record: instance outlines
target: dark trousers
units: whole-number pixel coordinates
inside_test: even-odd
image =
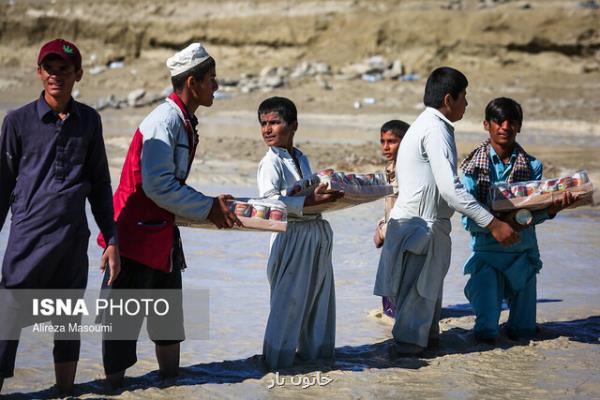
[[[173,312],[176,318],[171,318],[170,321],[178,321],[169,327],[173,336],[182,339],[172,340],[161,340],[156,338],[156,333],[162,321],[151,317],[147,317],[147,330],[150,337],[157,345],[169,345],[179,343],[184,340],[183,311],[180,295],[182,286],[181,275],[181,270],[177,268],[170,272],[163,272],[126,258],[121,257],[121,272],[111,288],[116,289],[170,289],[179,291],[179,298],[173,305]],[[110,340],[109,336],[103,335],[102,349],[104,368],[107,375],[123,371],[132,366],[137,362],[136,348],[138,339],[128,340]],[[128,332],[135,330],[138,335],[145,317],[139,316],[113,317],[112,322],[115,327],[126,323]],[[112,320],[108,319],[105,323]]]
[[[85,289],[87,282],[88,265],[87,250],[89,234],[86,227],[85,232],[69,241],[59,243],[53,247],[45,244],[43,250],[47,252],[43,263],[32,268],[29,275],[24,279],[18,287],[7,287],[5,276],[0,284],[0,290],[16,292],[20,289],[31,289],[56,290],[59,296],[61,289]],[[3,302],[0,306],[0,322],[2,326],[2,338],[7,339],[6,332],[11,331],[10,338],[17,338],[13,340],[0,340],[0,378],[12,377],[14,373],[15,360],[19,342],[18,338],[22,328],[31,325],[32,321],[30,301],[25,306],[18,301],[9,303]],[[62,334],[55,334],[54,339],[53,358],[55,363],[79,361],[80,340],[72,338],[74,334],[70,334],[69,339],[61,339]],[[52,320],[57,323],[79,322],[80,318],[75,317],[64,321]],[[3,293],[2,297],[3,301],[13,296]]]

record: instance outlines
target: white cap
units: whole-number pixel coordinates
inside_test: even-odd
[[[207,60],[210,56],[208,53],[200,43],[193,43],[166,60],[166,64],[170,71],[170,76],[175,76],[181,73],[185,72]]]

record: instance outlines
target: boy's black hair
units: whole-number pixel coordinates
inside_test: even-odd
[[[522,123],[523,117],[522,109],[519,103],[510,98],[500,97],[489,102],[485,110],[485,121],[492,122],[501,123],[506,120],[516,122]]]
[[[268,98],[261,102],[258,108],[258,117],[260,122],[260,115],[272,112],[277,112],[280,116],[287,124],[291,124],[297,121],[297,110],[295,105],[290,99],[283,97],[278,97],[277,96]]]
[[[425,91],[423,101],[426,106],[438,109],[442,107],[444,98],[446,94],[450,94],[453,99],[457,99],[460,93],[468,87],[468,81],[466,77],[462,72],[450,67],[441,67],[434,70],[429,76],[426,83]]]
[[[383,134],[385,132],[390,131],[396,136],[400,139],[402,139],[406,133],[410,126],[409,124],[403,121],[399,120],[390,120],[383,124],[380,130],[380,134]]]
[[[180,92],[183,90],[186,80],[191,76],[198,80],[202,80],[204,77],[211,69],[216,67],[216,61],[211,57],[210,57],[198,65],[192,68],[177,75],[171,77],[171,81],[173,88],[175,92]]]

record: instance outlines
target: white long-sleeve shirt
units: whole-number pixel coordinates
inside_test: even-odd
[[[257,172],[257,179],[259,194],[261,197],[272,198],[282,201],[286,206],[288,214],[288,218],[295,219],[314,219],[314,216],[307,216],[303,217],[303,211],[305,196],[288,196],[287,191],[295,182],[303,178],[311,176],[312,174],[308,158],[299,150],[295,148],[293,150],[300,166],[300,172],[297,168],[291,155],[286,149],[278,147],[270,147],[260,163]]]
[[[469,217],[482,227],[489,225],[493,218],[489,211],[480,205],[472,195],[467,192],[457,175],[457,153],[454,135],[454,128],[451,122],[440,112],[433,108],[427,107],[411,125],[402,141],[397,155],[396,170],[399,191],[398,198],[390,216],[395,219],[418,217],[432,223],[438,220],[448,220],[453,214],[455,210]]]
[[[163,103],[155,108],[140,124],[139,129],[143,136],[143,146],[141,156],[141,164],[142,184],[145,194],[159,206],[178,216],[198,221],[206,220],[215,198],[207,196],[184,183],[190,170],[189,151],[188,135],[183,122],[185,118],[181,110],[170,98]]]

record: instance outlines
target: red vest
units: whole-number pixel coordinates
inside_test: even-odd
[[[170,212],[160,207],[147,197],[142,188],[141,158],[143,143],[143,136],[138,127],[135,133],[131,144],[124,162],[119,185],[113,196],[113,201],[119,246],[120,255],[161,271],[167,272],[171,271],[171,252],[173,243],[174,215]],[[184,125],[188,134],[188,140],[190,145],[189,166],[194,157],[196,149],[196,143],[193,129],[189,120],[187,109],[176,94],[172,93],[169,98],[175,102],[185,117]],[[100,232],[97,243],[105,249],[106,243]]]

